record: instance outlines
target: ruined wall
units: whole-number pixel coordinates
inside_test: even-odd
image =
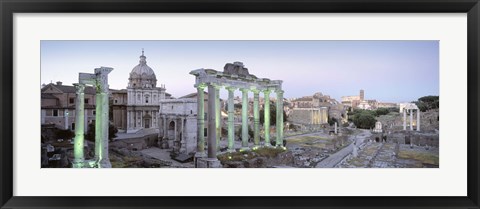
[[[289,116],[287,120],[293,123],[306,124],[311,124],[312,119],[311,116],[311,111],[306,109],[293,109]]]

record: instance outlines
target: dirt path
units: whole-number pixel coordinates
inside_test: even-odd
[[[355,140],[356,144],[356,145],[352,143],[321,161],[316,165],[316,168],[332,168],[334,167],[353,151],[353,146],[360,146],[360,145],[366,141],[367,137],[368,137],[372,136],[369,130],[361,130],[362,132],[356,135],[352,135],[349,137],[351,140]]]

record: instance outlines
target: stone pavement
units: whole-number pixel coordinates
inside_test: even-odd
[[[161,160],[172,162],[171,167],[187,167],[187,168],[191,167],[193,168],[194,167],[193,162],[185,163],[181,163],[174,160],[170,158],[170,152],[169,152],[165,149],[161,149],[156,147],[152,147],[147,149],[141,150],[141,153],[150,157]]]
[[[350,154],[353,152],[353,146],[355,146],[352,142],[351,144],[347,146],[333,154],[321,161],[316,165],[316,168],[332,168],[336,166],[338,164]],[[352,135],[349,137],[351,141],[355,140],[356,142],[356,146],[360,146],[371,134],[369,130],[360,130],[362,131],[360,134],[356,135]]]

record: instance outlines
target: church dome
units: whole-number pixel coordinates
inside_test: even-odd
[[[146,63],[146,56],[144,56],[144,52],[142,49],[142,54],[140,58],[139,64],[135,66],[132,70],[130,74],[129,81],[129,87],[138,88],[152,88],[156,87],[156,82],[157,80],[154,72],[152,68],[149,67]]]

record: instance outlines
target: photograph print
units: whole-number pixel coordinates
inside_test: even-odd
[[[375,41],[353,40],[331,41],[311,40],[259,41],[194,41],[130,40],[126,41],[44,40],[41,44],[41,80],[39,84],[41,95],[41,168],[305,168],[439,168],[439,40],[408,41],[402,40]]]

